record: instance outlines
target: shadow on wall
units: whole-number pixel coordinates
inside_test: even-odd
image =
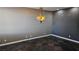
[[[54,16],[53,29],[53,34],[57,34],[57,35],[65,37],[70,38],[74,40],[78,40],[79,42],[79,20],[78,22],[79,18],[79,8],[69,8],[71,9],[61,10],[60,10],[56,12],[54,12]],[[60,13],[60,11],[61,11],[61,12]]]

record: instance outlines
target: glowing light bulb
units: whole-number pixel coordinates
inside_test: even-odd
[[[44,22],[46,17],[42,15],[38,16],[37,15],[37,20],[41,22],[42,24],[43,20]]]

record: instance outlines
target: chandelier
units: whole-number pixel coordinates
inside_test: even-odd
[[[46,18],[43,14],[43,8],[40,8],[39,11],[39,15],[36,17],[37,19],[40,23],[44,22]]]

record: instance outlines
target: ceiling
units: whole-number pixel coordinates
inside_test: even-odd
[[[50,11],[55,11],[59,9],[69,8],[67,7],[43,7],[42,6],[43,10]],[[30,8],[36,9],[40,9],[40,7],[32,7]]]

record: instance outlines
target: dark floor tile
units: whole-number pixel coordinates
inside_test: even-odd
[[[59,39],[55,37],[49,37],[51,36],[47,37],[46,37],[33,40],[26,41],[18,43],[5,46],[1,47],[0,46],[0,51],[79,51],[79,44],[68,41],[67,40]]]

